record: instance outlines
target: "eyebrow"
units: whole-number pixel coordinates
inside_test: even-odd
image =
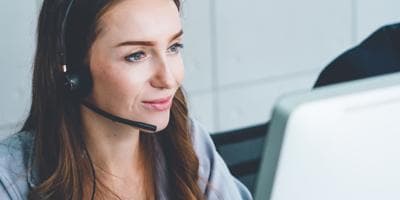
[[[116,46],[116,47],[132,45],[149,46],[155,46],[155,42],[151,41],[124,41],[126,42],[122,42],[117,45]],[[180,30],[179,32],[173,35],[170,39],[170,41],[172,41],[178,38],[183,35],[183,30]]]

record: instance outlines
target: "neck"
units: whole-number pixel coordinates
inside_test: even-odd
[[[134,197],[137,199],[154,199],[154,185],[152,174],[152,170],[144,154],[145,152],[140,143],[140,133],[139,129],[112,121],[92,111],[85,106],[81,106],[81,113],[86,147],[91,157],[96,173],[96,177],[100,179],[108,187],[117,194],[123,197]],[[138,193],[145,196],[138,197]]]
[[[84,132],[84,136],[87,148],[92,158],[94,165],[116,176],[123,175],[128,175],[128,173],[137,172],[141,165],[141,152],[139,142],[140,131],[138,129],[115,122],[114,122],[95,113],[83,106],[81,106],[81,110]]]

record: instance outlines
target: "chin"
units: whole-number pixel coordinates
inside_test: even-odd
[[[168,113],[159,115],[158,116],[154,116],[147,119],[146,122],[147,123],[151,124],[156,126],[157,128],[156,132],[159,132],[163,130],[168,126],[170,118],[170,116],[169,111]]]

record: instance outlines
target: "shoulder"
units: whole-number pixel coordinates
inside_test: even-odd
[[[314,87],[318,87],[327,85],[337,83],[359,79],[389,73],[396,72],[400,70],[399,66],[400,62],[400,23],[394,24],[384,26],[375,31],[355,47],[348,50],[336,58],[326,67],[322,70]]]
[[[215,158],[215,152],[216,150],[212,140],[209,134],[209,131],[201,124],[196,120],[192,118],[190,122],[191,122],[191,130],[193,147],[197,156],[199,160],[199,170],[200,178],[203,179],[208,176],[213,165]],[[204,184],[200,184],[205,186],[206,181],[204,181]]]
[[[0,141],[0,182],[1,186],[0,191],[0,195],[1,199],[7,199],[6,197],[13,199],[25,199],[22,196],[26,197],[26,194],[28,190],[28,169],[33,140],[31,134],[27,132],[19,132],[8,137]]]
[[[206,129],[201,123],[196,120],[192,118],[191,121],[191,129],[193,145],[195,150],[199,157],[200,158],[198,159],[203,158],[203,154],[207,160],[212,159],[213,159],[213,154],[215,150],[215,146],[211,138],[209,130]]]
[[[0,166],[2,170],[11,168],[15,170],[17,166],[17,168],[21,167],[25,168],[28,164],[28,161],[32,150],[33,140],[31,133],[27,132],[19,132],[8,137],[0,141]]]
[[[371,53],[377,53],[377,54],[382,50],[386,52],[392,51],[399,48],[397,44],[392,43],[399,40],[400,28],[400,23],[395,23],[397,24],[392,24],[383,26],[376,30],[358,45],[359,49],[367,51]]]
[[[210,199],[229,199],[233,200],[248,199],[252,199],[251,195],[245,186],[232,176],[227,166],[221,156],[219,155],[211,138],[209,131],[197,121],[194,119],[191,120],[193,146],[199,160],[199,185],[202,190],[206,196]]]

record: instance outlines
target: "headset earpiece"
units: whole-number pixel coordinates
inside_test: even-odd
[[[68,91],[73,92],[78,90],[80,81],[79,78],[79,76],[75,74],[66,74],[65,77],[65,84],[64,84]]]
[[[64,85],[67,91],[73,96],[77,98],[83,98],[87,96],[90,92],[92,88],[92,81],[91,76],[89,70],[89,66],[84,65],[78,68],[79,69],[72,70],[69,72],[65,72],[65,80]]]

